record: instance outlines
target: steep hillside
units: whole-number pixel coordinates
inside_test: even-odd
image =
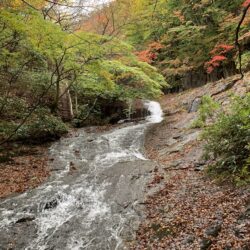
[[[154,172],[154,180],[148,185],[149,189],[154,188],[156,184],[160,183],[162,188],[156,193],[148,197],[145,202],[147,219],[141,224],[137,234],[137,239],[132,245],[131,249],[246,249],[250,248],[249,229],[249,207],[250,203],[249,196],[249,186],[235,188],[228,178],[224,179],[224,184],[219,183],[207,176],[206,172],[210,162],[202,158],[204,143],[200,137],[201,129],[191,127],[199,115],[197,111],[200,104],[199,100],[203,96],[208,94],[223,105],[224,109],[228,109],[232,93],[243,97],[250,92],[250,74],[240,81],[229,91],[225,90],[236,77],[230,78],[178,94],[170,94],[162,98],[161,102],[165,115],[165,119],[160,125],[155,125],[148,131],[145,144],[148,157],[159,163],[158,171]]]

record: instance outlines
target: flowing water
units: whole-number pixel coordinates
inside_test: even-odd
[[[149,124],[161,122],[162,118],[162,113],[159,103],[150,101],[145,104],[151,115],[147,117],[145,122],[122,127],[108,132],[95,134],[79,130],[79,135],[71,138],[65,138],[54,144],[50,149],[51,167],[53,173],[47,182],[39,187],[23,194],[0,201],[0,249],[55,250],[70,250],[76,249],[101,250],[109,249],[114,250],[127,249],[127,243],[133,239],[135,231],[143,217],[143,203],[146,193],[144,189],[156,164],[146,159],[143,154],[144,132]]]

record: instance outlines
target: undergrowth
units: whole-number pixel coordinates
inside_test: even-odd
[[[208,168],[208,173],[217,179],[223,181],[231,181],[239,185],[250,183],[250,94],[248,94],[243,98],[239,97],[235,97],[229,110],[226,112],[221,111],[217,118],[217,121],[205,128],[202,134],[202,138],[205,142],[205,157],[212,162]]]

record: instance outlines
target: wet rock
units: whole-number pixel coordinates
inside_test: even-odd
[[[210,239],[204,238],[203,238],[200,243],[200,250],[205,250],[209,249],[210,245],[211,247],[212,241]]]
[[[205,231],[206,235],[210,236],[217,237],[222,228],[221,223],[217,223],[211,226]]]
[[[20,219],[16,221],[16,224],[20,223],[24,223],[29,222],[34,220],[36,218],[33,216],[29,216],[31,217],[26,217],[20,218]]]
[[[44,210],[53,209],[57,207],[58,205],[58,200],[56,199],[49,201],[45,204],[44,209]]]
[[[143,155],[144,133],[148,125],[143,123],[112,130],[96,135],[87,135],[81,132],[79,137],[65,138],[53,145],[50,152],[50,157],[55,159],[50,168],[61,170],[61,172],[53,174],[46,184],[23,195],[1,203],[7,210],[6,214],[0,213],[0,249],[9,249],[8,244],[13,241],[16,245],[16,249],[58,249],[80,249],[84,247],[90,249],[125,249],[125,243],[135,237],[135,231],[145,217],[145,207],[142,203],[150,193],[146,188],[147,183],[151,180],[156,165],[153,161],[141,159]],[[28,222],[31,213],[31,209],[35,204],[37,208],[32,209],[36,220]],[[157,231],[159,237],[164,237],[168,232],[164,229]],[[76,166],[77,170],[72,176],[68,174],[69,166],[72,171]],[[158,166],[157,175],[162,170]],[[25,209],[28,213],[19,213]],[[20,220],[18,224],[10,222]]]

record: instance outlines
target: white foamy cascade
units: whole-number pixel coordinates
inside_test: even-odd
[[[65,138],[53,144],[50,150],[51,168],[54,172],[49,180],[39,187],[21,195],[0,201],[0,249],[7,249],[1,239],[7,239],[11,242],[14,236],[19,243],[16,249],[34,250],[56,249],[67,250],[88,250],[107,249],[122,250],[127,249],[123,241],[124,233],[131,229],[130,222],[139,222],[141,218],[136,207],[143,194],[147,181],[147,176],[149,172],[146,167],[148,161],[144,156],[144,131],[151,123],[160,123],[163,119],[163,113],[159,103],[152,101],[146,101],[145,106],[151,114],[145,121],[122,127],[103,133],[89,134],[83,130],[79,130],[79,135],[71,138]],[[29,225],[28,233],[23,236],[20,225]],[[15,232],[20,232],[18,237]],[[72,164],[75,169],[71,169]],[[27,224],[23,221],[28,220]]]
[[[159,103],[154,101],[148,101],[144,103],[146,104],[145,105],[150,113],[150,114],[147,118],[146,120],[151,123],[160,123],[163,119],[163,112]]]

